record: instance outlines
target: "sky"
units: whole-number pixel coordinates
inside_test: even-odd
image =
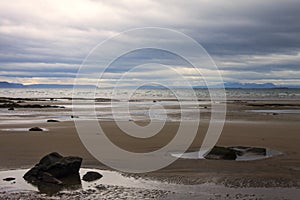
[[[145,27],[157,27],[174,30],[184,34],[196,41],[202,46],[217,66],[218,70],[206,67],[206,63],[198,57],[193,49],[184,49],[197,58],[202,64],[202,76],[194,70],[192,65],[181,57],[171,52],[157,49],[142,49],[130,52],[113,61],[103,77],[99,78],[98,73],[106,67],[99,62],[93,69],[86,71],[87,75],[82,84],[95,83],[91,79],[97,79],[103,86],[111,86],[124,77],[122,84],[129,85],[147,81],[158,82],[164,80],[163,84],[178,85],[182,83],[182,76],[193,85],[201,85],[205,78],[213,83],[219,72],[225,82],[258,83],[273,83],[279,85],[300,85],[300,0],[222,0],[218,1],[204,0],[191,0],[187,1],[179,0],[122,0],[118,1],[104,0],[48,0],[43,1],[27,0],[0,1],[0,81],[4,81],[28,84],[46,83],[65,84],[72,84],[84,60],[96,46],[100,43],[125,31]],[[98,52],[105,52],[94,57],[100,60],[104,60],[125,46],[132,45],[138,46],[146,43],[162,43],[168,47],[176,45],[183,48],[186,43],[184,40],[163,37],[159,31],[154,38],[145,29],[144,34],[122,36],[122,40]]]

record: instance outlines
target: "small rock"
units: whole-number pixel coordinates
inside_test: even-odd
[[[60,122],[58,120],[50,119],[48,120],[46,121],[48,122]]]
[[[103,177],[100,173],[91,171],[88,172],[84,175],[82,179],[85,181],[89,182],[97,180]]]
[[[101,185],[96,185],[98,186],[94,187],[100,191],[102,190],[106,190],[107,189],[104,185],[100,184]]]
[[[4,178],[3,181],[9,181],[7,182],[12,181],[16,179],[12,177],[7,177],[9,178]]]
[[[42,131],[44,130],[38,127],[32,127],[34,128],[30,128],[29,131]]]

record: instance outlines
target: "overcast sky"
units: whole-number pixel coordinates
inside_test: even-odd
[[[0,1],[0,80],[25,84],[40,83],[72,83],[83,60],[95,46],[104,40],[126,30],[144,27],[159,27],[172,29],[182,32],[195,40],[202,45],[217,65],[225,82],[240,82],[263,83],[270,82],[281,85],[293,84],[300,85],[300,0],[226,0],[222,1],[200,0],[167,0],[159,1],[137,0],[123,0],[119,1],[103,0],[69,0],[53,0],[45,1],[25,0]],[[159,63],[146,66],[143,70],[137,70],[128,77],[136,81],[143,80],[151,75],[154,81],[174,77],[175,72],[159,64],[167,65],[174,68],[176,72],[189,77],[193,85],[201,85],[194,72],[185,61],[170,53],[157,50],[146,49],[129,53],[113,63],[111,68],[101,81],[108,85],[119,78],[128,70],[135,66],[148,63]],[[150,38],[142,38],[130,37],[126,42],[138,43]],[[216,72],[206,69],[209,77],[213,78]],[[169,45],[182,42],[169,40]],[[181,83],[174,81],[175,86]],[[114,49],[106,49],[111,53]]]

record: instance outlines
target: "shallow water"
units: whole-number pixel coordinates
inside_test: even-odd
[[[113,96],[118,99],[127,98],[127,96],[133,92],[133,89],[128,89],[124,88],[113,91],[113,89],[103,89],[99,88],[95,89],[90,89],[84,88],[76,90],[74,94],[73,88],[66,89],[66,88],[47,89],[45,88],[24,88],[20,89],[16,88],[0,88],[0,96],[8,97],[33,98],[70,98],[74,95],[76,97],[81,98],[89,97],[104,98],[110,98]],[[287,89],[281,88],[283,89],[226,89],[226,95],[228,99],[241,99],[245,98],[250,99],[300,99],[300,89]],[[167,89],[150,89],[140,88],[133,93],[135,98],[140,99],[146,99],[144,98],[153,99],[161,99],[168,98],[166,99],[174,98],[174,93]],[[209,93],[207,89],[195,89],[194,91],[199,98],[209,98]],[[190,91],[186,89],[173,89],[176,93],[187,98],[191,96]],[[218,91],[218,89],[214,89],[212,90]]]
[[[61,191],[66,190],[89,189],[90,188],[100,184],[107,185],[111,185],[131,187],[138,188],[151,188],[155,185],[159,185],[159,182],[142,180],[132,178],[123,176],[120,173],[112,171],[92,169],[80,169],[80,181],[72,185],[72,187],[63,188]],[[17,170],[0,171],[0,191],[24,191],[28,190],[33,191],[41,191],[37,187],[27,182],[23,179],[23,175],[30,169],[21,169]],[[97,181],[89,182],[82,181],[83,175],[89,171],[94,171],[98,172],[104,176]],[[44,187],[43,193],[52,193],[57,188],[48,188],[48,192]],[[12,177],[16,180],[8,181],[4,181],[3,179],[8,177]]]
[[[249,161],[265,159],[280,155],[284,154],[283,153],[279,151],[271,149],[266,149],[266,155],[254,155],[248,154],[241,156],[237,156],[236,160],[239,161]]]
[[[287,109],[283,110],[248,110],[247,112],[263,113],[269,113],[284,114],[300,114],[300,109],[296,109],[290,110]]]
[[[29,131],[29,128],[6,128],[4,129],[0,129],[2,131],[15,131],[20,132],[18,131],[23,132],[40,132],[49,131],[49,130],[45,128],[40,128],[44,131]]]
[[[45,109],[19,108],[11,111],[6,108],[0,108],[0,124],[17,124],[40,123],[46,122],[49,119],[53,119],[61,121],[68,121],[72,120],[71,115],[78,115],[80,120],[90,120],[94,119],[96,114],[97,119],[102,120],[116,120],[120,121],[137,120],[148,120],[150,119],[155,120],[168,121],[193,120],[200,110],[201,106],[205,105],[207,106],[211,103],[208,101],[195,102],[187,101],[180,102],[181,106],[181,110],[179,107],[179,103],[176,101],[159,101],[155,102],[147,100],[142,100],[138,102],[114,102],[110,103],[104,102],[98,102],[93,105],[94,102],[90,101],[90,103],[86,102],[72,105],[70,102],[61,102],[59,106],[63,106],[66,108],[64,109],[49,108]],[[76,108],[76,114],[73,113],[72,108]],[[95,113],[91,111],[95,106]]]
[[[170,192],[166,199],[215,199],[218,195],[218,199],[236,199],[237,196],[242,197],[252,197],[255,199],[294,199],[296,200],[299,194],[299,189],[295,188],[248,188],[229,188],[222,185],[217,185],[213,183],[207,183],[196,185],[192,185],[172,184],[164,182],[143,179],[141,178],[137,179],[130,177],[126,177],[117,172],[104,170],[90,169],[80,169],[80,180],[87,171],[96,171],[102,174],[104,176],[97,181],[91,182],[80,181],[79,184],[73,185],[62,190],[70,194],[69,198],[77,198],[83,195],[83,191],[87,191],[94,188],[93,199],[106,199],[106,197],[112,199],[124,198],[125,193],[132,191],[130,195],[130,199],[135,199],[136,197],[135,189],[139,188],[142,190],[147,189],[151,190],[170,191]],[[22,177],[29,169],[16,170],[0,171],[0,194],[7,194],[10,196],[22,192],[31,191],[42,192],[38,188],[26,182]],[[11,181],[5,181],[2,179],[14,176],[15,180]],[[50,192],[42,191],[44,193],[54,195],[53,191],[59,192],[50,188]],[[98,190],[97,187],[103,185],[106,187],[105,191]],[[148,192],[142,193],[143,198],[147,197]],[[130,189],[128,190],[117,189],[121,187],[128,188]],[[74,196],[72,196],[72,191],[76,192]]]
[[[270,149],[266,149],[266,155],[259,155],[247,154],[240,156],[237,155],[236,161],[249,161],[265,159],[280,155],[284,154],[283,153],[279,151]],[[194,152],[189,152],[181,154],[179,153],[171,153],[171,155],[178,158],[189,159],[205,159],[204,157],[207,152],[208,151],[198,151]]]
[[[139,178],[128,177],[124,176],[117,172],[113,171],[93,169],[81,168],[80,171],[80,181],[72,184],[71,186],[65,187],[60,190],[54,187],[46,188],[39,188],[27,182],[23,179],[23,175],[30,169],[9,170],[7,171],[0,171],[0,192],[14,192],[31,191],[35,191],[47,194],[52,195],[60,191],[72,191],[81,189],[85,190],[94,188],[99,185],[118,186],[130,188],[153,189],[171,191],[177,191],[186,192],[195,186],[182,185],[176,184],[169,184],[169,183]],[[83,175],[89,171],[94,171],[99,173],[103,175],[101,179],[91,182],[87,182],[82,180]],[[206,188],[214,184],[207,183],[197,187],[201,188]],[[5,181],[2,179],[12,177],[16,179],[12,181]]]

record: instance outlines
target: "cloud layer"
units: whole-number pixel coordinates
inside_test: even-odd
[[[154,1],[149,0],[141,1],[124,0],[120,1],[96,0],[61,1],[57,0],[47,1],[32,1],[12,0],[8,1],[0,1],[0,76],[2,81],[18,82],[27,84],[34,83],[72,83],[79,67],[86,56],[96,45],[109,37],[129,29],[143,27],[159,27],[168,28],[180,31],[194,39],[202,45],[210,55],[218,66],[225,81],[250,82],[262,83],[267,82],[272,82],[276,84],[293,84],[300,85],[300,14],[299,10],[300,4],[299,0],[269,0],[219,1],[197,0],[186,1],[176,0]],[[115,62],[105,76],[107,83],[117,80],[126,71],[137,64],[154,63],[167,64],[186,76],[195,85],[199,85],[201,81],[185,61],[169,53],[157,50],[145,50],[138,52],[132,52]],[[153,66],[150,73],[135,71],[132,80],[139,81],[152,75],[153,80],[168,79],[171,84],[181,84],[172,79],[174,73],[165,69]],[[159,33],[156,38],[147,38],[147,35],[137,37],[127,38],[126,43],[119,44],[138,43],[142,41],[158,41],[160,38]],[[181,41],[163,40],[169,45],[180,45]],[[215,71],[207,71],[209,78],[213,79]],[[106,50],[111,53],[117,46]]]

